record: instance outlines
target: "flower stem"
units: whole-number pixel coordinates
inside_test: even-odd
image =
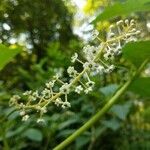
[[[112,106],[116,103],[119,98],[127,89],[131,83],[135,78],[142,70],[146,64],[147,64],[148,60],[145,60],[139,68],[127,82],[119,89],[116,93],[103,107],[104,108],[100,108],[100,110],[90,119],[82,126],[78,129],[71,135],[65,140],[54,148],[53,150],[61,150],[63,149],[73,141],[80,135],[85,131],[88,129],[98,121]]]

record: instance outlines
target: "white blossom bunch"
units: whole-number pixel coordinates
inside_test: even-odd
[[[22,94],[22,96],[16,95],[12,96],[10,100],[10,104],[14,106],[20,110],[20,115],[22,116],[22,120],[25,121],[29,119],[30,113],[32,111],[39,113],[39,117],[37,122],[41,122],[45,121],[42,118],[43,114],[47,112],[47,108],[50,103],[52,103],[59,107],[66,108],[72,106],[68,100],[68,95],[70,92],[74,92],[78,94],[83,93],[87,94],[93,90],[95,83],[90,78],[91,76],[99,74],[110,73],[115,69],[115,65],[113,63],[116,57],[122,53],[121,50],[123,45],[128,42],[136,40],[137,36],[140,32],[140,31],[136,29],[136,25],[134,20],[119,20],[115,25],[111,25],[107,34],[106,42],[101,40],[98,38],[99,32],[95,29],[92,34],[91,40],[99,40],[99,44],[95,46],[87,45],[83,48],[83,52],[86,60],[80,60],[78,55],[76,52],[71,58],[72,63],[78,62],[83,66],[83,70],[79,72],[72,66],[68,66],[67,72],[70,78],[70,82],[66,83],[63,82],[58,74],[55,75],[52,80],[46,83],[42,91],[27,91]],[[54,88],[57,86],[60,88]]]

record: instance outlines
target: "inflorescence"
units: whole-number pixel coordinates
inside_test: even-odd
[[[16,95],[12,96],[10,100],[10,105],[14,106],[20,110],[20,115],[22,116],[22,120],[24,121],[28,120],[31,111],[35,111],[39,113],[39,117],[37,122],[41,122],[45,120],[42,119],[43,114],[47,112],[47,108],[50,103],[54,103],[57,106],[61,106],[63,109],[71,106],[70,102],[69,102],[67,97],[70,92],[75,92],[78,94],[83,93],[87,94],[93,90],[95,83],[90,78],[91,76],[99,74],[108,74],[112,72],[115,68],[113,62],[117,56],[118,56],[122,53],[121,50],[123,45],[128,42],[137,40],[137,35],[141,32],[136,29],[136,25],[134,20],[119,20],[115,25],[111,25],[105,41],[100,40],[98,30],[93,30],[91,40],[99,40],[99,45],[95,46],[87,45],[83,48],[83,52],[85,57],[85,61],[80,60],[78,55],[76,52],[71,58],[72,63],[78,62],[83,66],[83,70],[79,73],[73,66],[69,66],[67,70],[70,80],[68,83],[64,83],[60,78],[58,74],[55,75],[52,80],[46,83],[42,91],[27,91],[22,94],[22,96]]]

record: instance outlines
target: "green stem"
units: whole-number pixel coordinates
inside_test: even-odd
[[[61,150],[63,149],[73,141],[80,135],[85,131],[88,129],[100,119],[112,106],[115,102],[116,103],[120,96],[124,93],[131,83],[135,78],[142,70],[147,63],[149,61],[147,60],[145,61],[144,61],[138,70],[133,74],[132,78],[129,79],[116,93],[104,106],[103,108],[99,108],[101,109],[89,120],[75,132],[71,135],[65,140],[54,148],[53,150]]]

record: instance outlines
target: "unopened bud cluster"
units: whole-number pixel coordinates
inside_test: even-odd
[[[91,40],[100,40],[99,45],[95,46],[87,45],[83,48],[83,52],[86,60],[80,60],[78,55],[76,52],[71,58],[71,62],[73,63],[77,62],[81,64],[84,69],[80,72],[75,69],[73,65],[68,67],[67,72],[70,78],[70,81],[65,83],[63,82],[58,74],[55,75],[52,80],[46,83],[44,88],[40,91],[27,91],[22,94],[22,96],[14,95],[10,100],[10,104],[15,106],[16,108],[20,110],[20,115],[22,116],[22,120],[24,121],[28,120],[31,111],[35,111],[39,114],[39,118],[36,122],[41,122],[45,121],[42,118],[43,114],[47,112],[47,106],[52,103],[63,108],[72,107],[68,99],[68,95],[70,92],[74,92],[78,94],[83,93],[87,94],[94,89],[95,82],[91,80],[91,76],[99,74],[108,74],[112,72],[115,68],[113,62],[117,56],[121,54],[121,50],[124,43],[136,40],[137,36],[140,32],[136,29],[135,20],[128,21],[130,20],[124,20],[126,21],[120,20],[115,25],[111,25],[108,32],[106,41],[102,42],[103,41],[98,38],[99,32],[95,29],[92,34]]]

